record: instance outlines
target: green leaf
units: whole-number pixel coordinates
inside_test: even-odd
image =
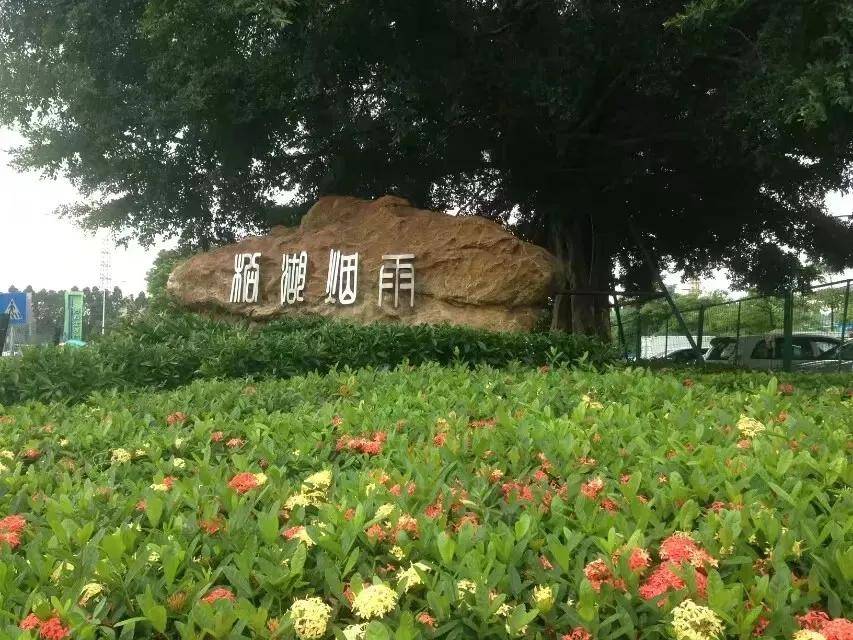
[[[451,566],[456,547],[456,543],[446,532],[441,531],[437,537],[436,542],[442,561],[445,566]]]
[[[146,500],[145,507],[145,512],[150,525],[152,528],[156,528],[162,515],[164,506],[163,501],[159,498],[155,496]]]
[[[519,517],[514,526],[514,531],[516,540],[520,540],[526,535],[530,528],[531,524],[531,519],[529,514],[525,513],[520,517]]]
[[[121,532],[120,530],[104,537],[101,542],[101,547],[113,563],[117,564],[121,562],[124,550],[124,545]]]
[[[365,630],[364,640],[390,640],[391,636],[387,628],[381,623],[377,621],[374,621],[369,624]]]

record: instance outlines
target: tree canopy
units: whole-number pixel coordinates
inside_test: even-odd
[[[853,265],[853,222],[828,217],[823,202],[827,190],[850,190],[853,135],[853,8],[847,0],[726,0],[618,2],[607,0],[348,0],[67,0],[5,0],[0,6],[0,121],[21,127],[29,143],[18,155],[21,165],[68,175],[90,198],[67,212],[90,227],[107,227],[149,243],[160,234],[177,235],[187,244],[203,248],[275,222],[296,220],[319,195],[333,193],[371,197],[393,192],[421,206],[477,213],[508,224],[521,236],[551,248],[565,266],[564,289],[649,288],[649,274],[627,229],[633,223],[657,257],[690,273],[726,266],[744,284],[773,290],[810,277],[816,267],[838,270]],[[599,296],[574,297],[567,324],[584,331],[607,324],[606,300]]]

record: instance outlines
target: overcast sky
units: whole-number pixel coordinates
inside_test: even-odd
[[[0,291],[11,285],[21,288],[31,285],[36,289],[59,289],[97,285],[99,281],[99,263],[104,237],[95,237],[82,231],[66,220],[58,218],[53,212],[59,205],[73,203],[79,194],[66,180],[45,180],[32,173],[17,173],[9,164],[8,149],[21,142],[20,137],[8,130],[0,129],[0,238],[3,244],[0,259]],[[126,249],[112,247],[112,282],[126,293],[144,290],[146,273],[158,251],[170,244],[146,249],[133,245]],[[833,193],[828,199],[828,206],[834,215],[853,213],[853,196],[844,197]],[[721,274],[713,279],[702,283],[704,289],[724,289],[728,287],[725,276]],[[677,276],[668,276],[667,281],[678,281]]]

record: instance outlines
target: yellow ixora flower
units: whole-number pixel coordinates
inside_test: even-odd
[[[712,609],[694,603],[691,599],[686,599],[672,611],[672,626],[676,640],[709,640],[720,637],[723,632],[723,625],[721,620]]]
[[[407,569],[400,571],[397,577],[398,581],[398,585],[402,586],[404,592],[407,592],[413,588],[422,584],[423,584],[422,579],[418,571],[426,573],[430,571],[429,566],[422,563],[414,563]]]
[[[547,613],[553,606],[555,598],[554,589],[550,586],[544,586],[538,585],[534,587],[533,594],[533,605],[543,613]]]
[[[380,618],[389,613],[396,607],[398,595],[394,590],[383,584],[372,584],[363,588],[355,597],[352,604],[352,608],[356,616],[364,620],[368,620],[374,618]]]
[[[406,552],[398,545],[394,545],[389,552],[393,557],[399,561],[405,558]]]
[[[294,601],[289,612],[296,634],[301,640],[313,640],[321,638],[325,635],[332,610],[330,606],[324,603],[320,598],[313,597]]]
[[[465,579],[457,581],[457,598],[460,600],[464,598],[466,594],[476,594],[477,589],[477,585],[473,581]]]
[[[380,506],[377,510],[375,515],[375,519],[380,520],[385,520],[394,512],[395,508],[394,504],[387,503]]]
[[[825,636],[819,632],[807,629],[801,629],[794,633],[791,640],[826,640]]]
[[[581,403],[587,408],[592,409],[603,409],[603,404],[598,401],[594,400],[590,395],[584,394],[581,399]]]
[[[266,474],[262,473],[255,473],[254,476],[258,485],[262,485],[266,483],[268,478],[267,478]]]
[[[174,458],[172,462],[174,468],[179,469],[185,469],[186,467],[186,461],[182,458]]]
[[[764,424],[749,416],[741,415],[737,423],[737,427],[741,435],[745,438],[754,438],[766,430]]]
[[[15,453],[9,450],[0,450],[0,458],[3,458],[9,460],[14,460],[15,458]]]
[[[99,583],[92,582],[87,584],[82,588],[79,601],[79,606],[86,606],[90,599],[100,594],[104,591],[104,586]]]
[[[71,563],[66,561],[61,561],[51,574],[51,582],[57,583],[60,579],[63,573],[68,572],[74,571],[75,566]]]
[[[345,640],[363,640],[365,636],[368,623],[361,623],[359,624],[355,624],[349,625],[342,630]]]
[[[324,491],[328,490],[332,482],[332,474],[329,469],[317,472],[305,478],[303,484],[311,489]]]
[[[111,462],[118,464],[123,464],[131,461],[132,457],[131,453],[127,450],[123,448],[117,448],[112,451],[111,458]]]

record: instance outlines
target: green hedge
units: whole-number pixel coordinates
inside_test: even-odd
[[[21,357],[0,359],[0,403],[8,405],[27,401],[81,400],[94,391],[143,387],[172,388],[200,378],[287,377],[308,372],[324,372],[336,367],[361,367],[389,368],[404,362],[415,364],[431,361],[446,364],[457,362],[503,366],[513,361],[528,365],[576,363],[582,360],[598,365],[612,361],[611,347],[593,339],[561,333],[497,333],[443,325],[414,327],[386,324],[364,326],[316,318],[281,320],[256,328],[212,320],[194,315],[148,314],[85,349],[46,347],[28,349]]]

